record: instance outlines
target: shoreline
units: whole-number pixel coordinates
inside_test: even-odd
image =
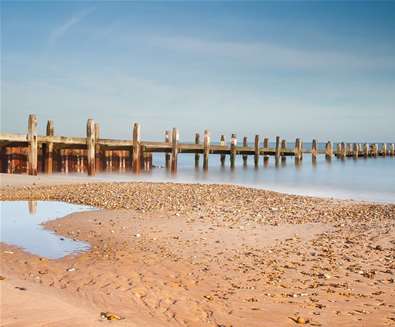
[[[259,190],[267,192],[271,192],[286,196],[297,196],[332,201],[337,201],[358,203],[365,204],[390,205],[395,205],[395,198],[393,201],[356,199],[354,198],[332,196],[328,195],[324,192],[313,193],[305,192],[293,192],[286,187],[282,187],[278,189],[265,188],[251,184],[231,183],[224,183],[197,181],[173,181],[151,180],[125,180],[127,179],[113,180],[98,176],[91,177],[85,176],[53,174],[55,175],[45,175],[31,176],[23,174],[10,174],[0,173],[0,188],[19,188],[39,186],[64,185],[75,184],[136,184],[143,183],[150,184],[173,185],[192,185],[225,186],[233,186],[250,189]]]
[[[57,297],[68,316],[51,324],[55,326],[71,326],[70,321],[75,321],[80,313],[68,308],[68,299],[75,299],[82,304],[79,308],[88,312],[83,325],[101,326],[107,322],[100,319],[100,312],[107,311],[120,316],[123,320],[108,322],[128,326],[263,326],[297,326],[298,317],[313,326],[354,326],[358,324],[373,326],[391,326],[395,321],[394,281],[395,267],[391,259],[395,243],[395,205],[328,199],[282,194],[276,192],[231,185],[134,182],[104,183],[74,181],[66,185],[60,184],[45,185],[45,178],[32,184],[34,179],[0,188],[0,199],[56,200],[95,206],[101,210],[76,213],[45,223],[45,227],[61,235],[87,242],[92,246],[90,251],[53,260],[38,257],[4,243],[0,243],[2,265],[0,274],[6,278],[0,284],[5,291],[2,301],[5,306],[1,319],[13,326],[23,326],[23,311],[18,300],[22,291],[3,285],[25,283],[28,293],[32,284],[39,284],[41,293]],[[41,312],[31,313],[31,322],[40,320],[48,307]]]

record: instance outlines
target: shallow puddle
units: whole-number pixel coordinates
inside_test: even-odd
[[[89,250],[90,247],[88,243],[74,240],[64,237],[44,228],[41,224],[50,220],[63,217],[72,213],[84,211],[95,210],[91,207],[54,201],[0,201],[0,210],[1,226],[0,241],[11,245],[15,245],[22,248],[30,253],[52,259],[57,259],[73,253]]]

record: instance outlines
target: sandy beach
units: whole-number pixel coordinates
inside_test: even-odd
[[[46,223],[45,227],[67,237],[88,242],[93,247],[90,251],[54,260],[38,257],[8,244],[0,243],[1,261],[1,326],[102,326],[107,324],[123,326],[252,326],[395,326],[395,320],[395,205],[363,203],[290,195],[237,186],[157,183],[100,183],[91,179],[68,180],[49,176],[34,177],[1,175],[1,200],[57,200],[94,206],[99,210],[72,214]]]

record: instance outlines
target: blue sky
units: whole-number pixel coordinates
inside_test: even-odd
[[[321,140],[370,141],[394,141],[395,81],[395,2],[174,2],[33,2],[1,2],[1,130],[9,132],[25,132],[28,113],[37,113],[42,132],[47,119],[55,120],[55,133],[59,135],[84,135],[87,117],[101,123],[103,137],[130,138],[132,122],[141,122],[143,139],[163,139],[163,130],[179,127],[181,140],[192,140],[194,133],[209,128],[215,141],[221,133],[252,137],[256,133],[272,137],[279,135],[291,140],[299,136],[307,141],[314,137]]]

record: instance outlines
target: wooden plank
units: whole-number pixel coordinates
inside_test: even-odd
[[[51,142],[47,142],[49,143],[44,144],[44,163],[45,161],[44,169],[45,173],[50,174],[52,174],[53,170],[53,143]],[[51,119],[47,121],[46,131],[46,135],[49,136],[54,136],[54,123]]]
[[[87,136],[86,140],[87,148],[87,167],[88,175],[90,176],[94,176],[96,172],[95,169],[95,150],[96,146],[95,131],[95,124],[93,120],[94,119],[88,119],[87,124]]]
[[[36,115],[31,114],[29,115],[28,124],[28,132],[27,136],[28,142],[28,174],[31,175],[37,175],[38,171],[37,170],[37,164],[38,160],[37,159],[38,153],[37,130],[37,119]]]
[[[0,133],[0,141],[3,142],[9,143],[14,142],[28,142],[27,134],[22,134],[4,133]]]
[[[173,128],[172,133],[172,140],[171,138],[172,143],[171,162],[171,170],[172,172],[176,172],[177,168],[178,147],[179,137],[179,132],[177,128]]]
[[[232,134],[231,137],[230,154],[230,164],[231,168],[234,168],[235,166],[236,154],[237,138],[236,134]]]
[[[206,130],[204,132],[204,150],[203,165],[203,169],[206,170],[208,169],[208,164],[210,148],[210,137],[209,132],[210,131]]]
[[[281,148],[280,153],[281,151],[282,160],[285,160],[286,158],[285,154],[287,149],[287,143],[285,139],[281,140]]]
[[[391,144],[390,145],[390,151],[389,149],[390,156],[394,156],[395,154],[395,144],[393,143]]]
[[[195,154],[195,167],[198,167],[199,165],[200,156],[198,151],[196,151]],[[195,144],[198,145],[200,144],[200,135],[201,134],[197,133],[195,135]]]

